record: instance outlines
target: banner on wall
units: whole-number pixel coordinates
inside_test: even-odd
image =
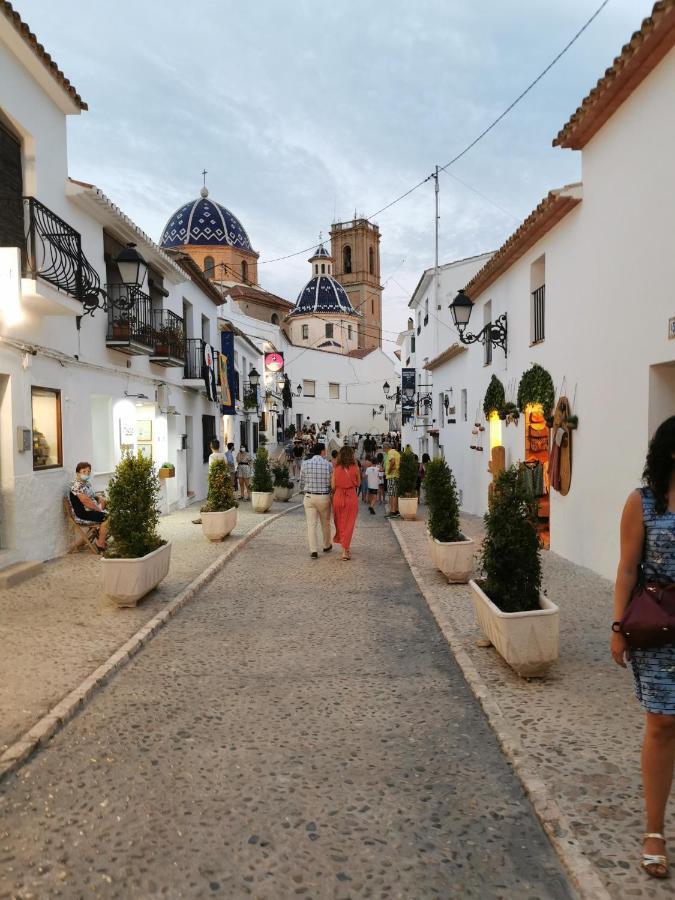
[[[221,351],[219,359],[222,398],[221,403],[221,414],[226,415],[235,415],[235,398],[236,394],[235,381],[234,354],[234,333],[229,331],[221,331]]]
[[[402,424],[404,424],[415,415],[416,379],[416,369],[413,367],[402,369],[401,396]]]

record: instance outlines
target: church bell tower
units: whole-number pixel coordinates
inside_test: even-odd
[[[366,219],[355,217],[352,221],[334,223],[331,228],[331,249],[334,262],[333,275],[342,284],[354,309],[364,315],[358,326],[358,349],[373,349],[382,346],[382,286],[380,282],[380,235],[378,226]]]

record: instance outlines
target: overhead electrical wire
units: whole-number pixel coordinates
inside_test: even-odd
[[[530,92],[561,59],[583,34],[608,4],[611,0],[604,0],[601,4],[585,22],[556,56],[551,61],[504,110],[465,147],[444,165],[438,168],[438,172],[445,172],[468,153],[508,115]],[[364,218],[372,219],[394,206],[412,194],[425,184],[436,177],[436,170],[379,209]],[[277,257],[260,261],[260,266],[286,260],[312,250],[315,245],[314,241],[311,246]],[[484,199],[501,209],[498,205],[467,184],[461,182],[465,186],[476,193]],[[502,208],[507,215],[512,215]]]

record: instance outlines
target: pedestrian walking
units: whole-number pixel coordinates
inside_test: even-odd
[[[361,473],[355,459],[354,452],[351,447],[343,446],[339,452],[337,464],[333,472],[331,485],[333,492],[333,510],[336,532],[333,540],[342,546],[343,550],[341,559],[345,561],[351,559],[350,547],[358,512],[358,493],[361,480]]]
[[[644,486],[630,494],[625,504],[621,521],[621,555],[616,577],[611,646],[611,654],[617,664],[624,667],[630,661],[633,672],[636,694],[646,713],[646,725],[642,749],[642,775],[646,813],[646,829],[641,866],[653,878],[667,878],[669,873],[664,834],[665,814],[672,783],[675,758],[675,642],[663,643],[647,634],[641,644],[653,642],[653,646],[630,647],[629,640],[635,640],[635,634],[628,626],[621,630],[621,620],[632,603],[642,596],[645,587],[649,588],[651,597],[661,595],[660,614],[675,620],[675,415],[661,424],[650,443],[643,475]],[[650,598],[651,605],[658,610],[657,602]],[[653,632],[661,637],[661,628]]]
[[[384,443],[385,457],[385,475],[389,508],[386,518],[390,518],[399,517],[398,504],[398,481],[400,461],[400,453],[389,443]]]
[[[424,502],[423,495],[423,485],[426,472],[426,466],[431,461],[428,453],[423,453],[421,462],[418,469],[417,490],[420,503]]]
[[[240,492],[239,499],[243,501],[250,500],[251,458],[245,445],[241,445],[240,450],[236,457],[237,469],[237,476]]]
[[[368,503],[368,493],[366,477],[365,476],[366,470],[371,463],[370,454],[366,452],[366,454],[360,462],[361,478],[360,494],[363,503]]]
[[[295,439],[293,447],[293,473],[295,477],[299,477],[304,454],[304,448],[301,440]]]
[[[381,469],[374,460],[371,458],[367,460],[368,465],[365,470],[364,477],[368,499],[368,508],[371,515],[376,515],[375,507],[378,497],[380,486],[380,481]]]
[[[327,553],[332,549],[330,516],[331,506],[331,484],[333,472],[333,467],[330,461],[325,458],[326,451],[325,444],[317,442],[314,446],[314,455],[302,463],[300,478],[300,489],[304,494],[304,504],[308,533],[308,540],[311,558],[318,559],[317,525],[320,525],[323,539],[323,552]]]
[[[376,462],[378,469],[379,480],[378,495],[378,505],[385,505],[385,494],[386,488],[384,468],[384,453],[377,453]]]
[[[237,487],[237,477],[236,472],[237,468],[235,460],[234,449],[235,445],[231,441],[227,445],[227,449],[225,455],[225,460],[232,479],[232,485],[235,491]]]

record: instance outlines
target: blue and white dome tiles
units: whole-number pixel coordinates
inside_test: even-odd
[[[310,257],[310,261],[320,258],[332,259],[331,255],[326,249],[321,242],[314,253],[312,257]]]
[[[323,274],[312,277],[299,295],[293,310],[289,313],[288,317],[326,313],[330,313],[354,316],[362,315],[353,309],[346,292],[340,283],[331,275]]]
[[[182,206],[171,216],[161,236],[160,247],[171,248],[183,245],[210,246],[230,246],[241,250],[252,251],[252,247],[248,236],[240,221],[225,207],[208,198],[208,189],[202,188],[201,197]]]

